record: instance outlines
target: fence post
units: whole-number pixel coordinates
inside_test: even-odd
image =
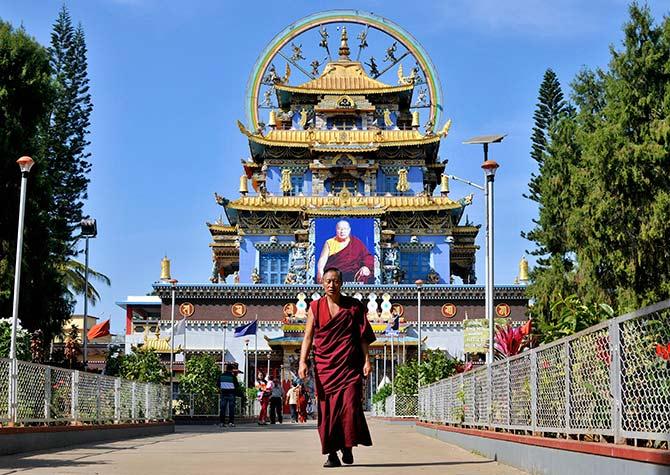
[[[512,391],[511,387],[512,385],[509,358],[506,361],[506,392],[507,410],[506,417],[507,415],[506,421],[507,425],[511,425],[512,421],[512,407],[511,395]]]
[[[136,382],[132,382],[131,399],[131,417],[133,422],[136,422],[137,416],[137,407]]]
[[[100,411],[101,401],[101,378],[98,376],[95,377],[96,383],[96,390],[97,388],[96,395],[96,422],[100,423],[101,421]]]
[[[530,386],[531,408],[531,424],[532,432],[537,432],[537,379],[537,351],[531,351],[530,356]]]
[[[151,383],[147,383],[145,386],[145,422],[149,422],[151,418],[151,410],[150,387]]]
[[[622,435],[622,394],[621,371],[621,339],[620,326],[617,320],[610,321],[608,329],[609,333],[611,365],[609,365],[610,389],[612,397],[611,418],[614,439],[614,443],[618,444],[622,443],[626,440]]]
[[[51,393],[51,368],[47,366],[45,369],[45,375],[44,408],[44,416],[47,421],[51,420],[50,419]]]
[[[565,366],[564,397],[565,401],[564,410],[565,414],[564,420],[566,439],[571,425],[570,417],[571,409],[570,399],[571,383],[570,349],[570,339],[564,343]]]
[[[193,417],[194,415],[194,409],[193,404],[194,400],[193,395],[191,392],[189,395],[189,413],[190,417]]]
[[[492,408],[493,385],[492,382],[492,363],[487,365],[487,387],[488,391],[487,398],[487,425],[490,431],[493,429],[492,424],[493,419]]]
[[[73,421],[75,424],[79,421],[78,400],[79,390],[78,392],[79,380],[79,371],[75,370],[72,375],[71,384],[71,414]]]
[[[114,422],[118,424],[121,418],[121,380],[118,376],[114,381]]]
[[[17,358],[10,359],[9,378],[9,397],[8,403],[9,419],[11,424],[14,425],[17,423],[17,391],[18,367]]]

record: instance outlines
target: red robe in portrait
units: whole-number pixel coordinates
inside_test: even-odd
[[[374,259],[363,242],[354,236],[350,236],[349,244],[343,249],[336,253],[329,256],[326,262],[324,269],[334,267],[342,272],[343,282],[355,282],[355,275],[361,267],[365,266],[370,270],[371,274],[366,277],[360,277],[356,282],[367,283],[374,283]]]
[[[362,399],[363,365],[365,360],[361,347],[361,341],[373,342],[376,338],[365,314],[363,305],[357,300],[342,295],[340,303],[341,310],[331,317],[326,296],[311,303],[311,309],[314,316],[314,336],[313,343],[315,363],[315,381],[319,407],[318,420],[318,430],[321,440],[323,454],[329,454],[346,447],[361,445],[370,446],[372,442],[363,412]]]

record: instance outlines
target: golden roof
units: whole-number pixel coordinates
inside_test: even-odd
[[[361,211],[374,214],[381,214],[385,212],[402,211],[424,211],[453,209],[460,208],[461,204],[445,196],[336,196],[262,196],[243,196],[227,205],[235,209],[249,211],[303,211],[309,214],[326,214],[330,211],[339,211],[343,208],[362,208]],[[347,212],[356,211],[347,209]]]
[[[359,61],[339,60],[328,63],[319,77],[298,86],[291,86],[276,83],[275,88],[279,91],[293,92],[311,94],[376,94],[409,91],[415,86],[411,84],[396,86],[390,86],[369,77]]]
[[[148,338],[145,333],[143,348],[153,350],[157,353],[170,353],[172,350],[170,343],[170,337],[164,338],[160,338],[157,333],[155,338]],[[181,352],[181,345],[177,346],[179,347],[174,348],[174,353],[178,353]]]
[[[223,224],[215,223],[206,223],[208,227],[211,231],[215,231],[219,233],[220,234],[236,234],[237,230],[236,226],[232,226]]]
[[[437,142],[448,134],[450,122],[438,133],[424,135],[417,130],[289,130],[272,130],[264,135],[251,133],[242,123],[238,121],[238,128],[252,141],[263,145],[293,147],[301,147],[321,150],[331,148],[335,151],[349,148],[356,149],[376,150],[380,147],[386,147],[420,145]]]

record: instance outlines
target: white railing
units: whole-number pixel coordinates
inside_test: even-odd
[[[168,385],[136,382],[108,376],[8,359],[0,359],[0,423],[56,423],[67,422],[74,423],[83,422],[108,423],[137,422],[167,420],[171,418],[170,401],[170,391]]]
[[[384,417],[413,418],[417,417],[418,403],[418,395],[402,395],[392,394],[382,401],[373,404],[373,415]]]
[[[579,333],[495,363],[487,367],[460,374],[420,388],[419,395],[419,418],[424,421],[458,425],[563,434],[607,436],[619,443],[628,438],[670,442],[670,363],[656,354],[656,345],[670,343],[670,300],[604,322]]]

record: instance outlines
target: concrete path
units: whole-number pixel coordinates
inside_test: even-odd
[[[0,457],[0,475],[29,473],[44,474],[172,474],[187,475],[268,473],[273,475],[345,472],[351,474],[405,474],[412,473],[465,475],[474,474],[518,475],[526,473],[479,456],[462,449],[416,433],[411,425],[369,420],[374,446],[354,449],[355,465],[334,469],[321,468],[325,458],[320,453],[320,444],[314,423],[259,426],[255,425],[244,425],[229,429],[221,429],[215,426],[178,426],[176,433],[170,435],[96,444],[53,451]]]

